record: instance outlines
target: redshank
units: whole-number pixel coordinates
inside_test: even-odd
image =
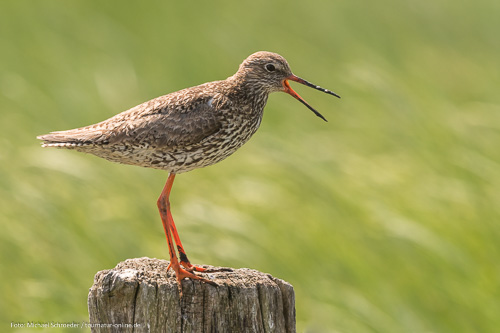
[[[213,285],[215,283],[194,273],[207,271],[191,264],[182,245],[171,213],[169,197],[176,174],[211,165],[226,158],[247,142],[259,127],[269,93],[281,91],[290,94],[326,122],[326,119],[297,94],[289,85],[290,80],[338,97],[334,92],[315,85],[293,74],[286,60],[278,54],[263,51],[254,53],[244,60],[235,74],[224,80],[211,82],[178,91],[153,99],[96,124],[71,130],[53,132],[37,137],[44,142],[41,146],[70,149],[95,155],[114,162],[164,170],[170,173],[157,203],[167,240],[170,258],[169,268],[174,269],[181,292],[182,288],[181,281],[185,278],[197,279]]]

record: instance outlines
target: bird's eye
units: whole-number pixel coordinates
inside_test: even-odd
[[[266,66],[265,64],[265,69],[270,72],[276,71],[274,70],[276,69],[275,66],[272,64],[267,64]]]

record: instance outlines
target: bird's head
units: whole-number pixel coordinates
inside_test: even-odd
[[[272,92],[281,91],[289,94],[301,102],[319,117],[326,121],[326,119],[317,111],[313,108],[291,88],[288,81],[291,80],[340,98],[340,96],[331,91],[315,85],[304,80],[293,74],[286,59],[278,54],[264,51],[260,51],[252,54],[244,60],[240,66],[238,71],[233,77],[238,79],[244,81],[245,85],[251,87],[252,92],[259,92],[268,94]]]

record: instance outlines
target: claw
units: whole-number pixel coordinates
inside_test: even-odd
[[[179,266],[176,270],[174,266],[174,270],[176,274],[176,278],[182,291],[182,286],[181,281],[185,278],[195,279],[211,285],[214,286],[219,286],[215,282],[196,275],[194,273],[190,272],[183,268]]]
[[[207,269],[202,267],[198,267],[193,265],[188,261],[189,262],[184,261],[180,261],[180,265],[181,265],[189,272],[195,272],[193,271],[200,272],[207,272]]]

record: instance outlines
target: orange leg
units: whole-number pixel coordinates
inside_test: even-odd
[[[200,277],[193,274],[192,271],[197,269],[188,262],[188,261],[183,248],[170,212],[170,205],[169,198],[175,175],[174,173],[171,173],[168,178],[164,188],[157,202],[158,207],[166,236],[169,250],[170,259],[170,263],[168,267],[173,269],[176,275],[177,280],[182,292],[182,285],[181,283],[182,279],[187,278],[197,279],[210,284],[216,285],[214,282]],[[174,246],[174,239],[177,246],[181,262],[179,263]],[[187,268],[187,270],[181,267],[181,264]],[[173,240],[172,237],[172,232],[173,234]]]
[[[169,208],[167,212],[170,223],[171,231],[173,235],[174,240],[178,250],[180,263],[186,270],[191,272],[196,271],[202,272],[206,271],[206,268],[199,267],[192,265],[187,257],[187,256],[183,247],[176,228],[170,209]]]

